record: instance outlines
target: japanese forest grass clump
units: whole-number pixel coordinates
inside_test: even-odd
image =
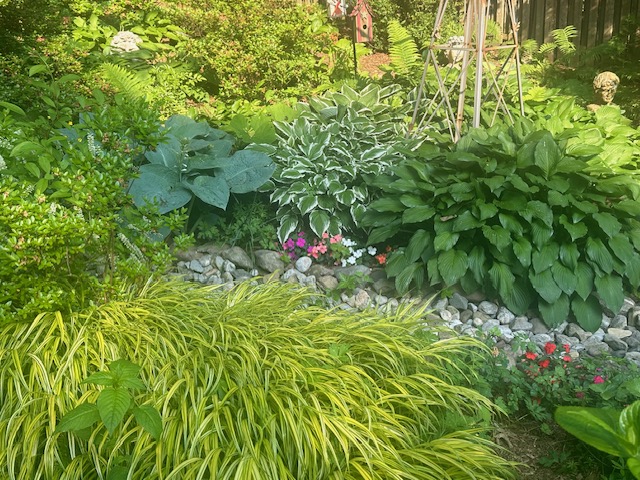
[[[470,423],[495,409],[486,398],[462,385],[475,375],[461,359],[483,355],[483,347],[472,339],[455,338],[437,341],[421,332],[421,312],[405,308],[386,318],[371,312],[353,313],[310,306],[310,294],[281,283],[252,287],[245,283],[228,292],[181,283],[155,283],[122,302],[108,303],[80,314],[42,314],[30,324],[13,324],[0,330],[0,438],[1,478],[85,479],[110,478],[116,471],[131,479],[187,478],[192,479],[234,478],[271,479],[478,479],[513,478],[510,464],[498,456],[493,445]],[[164,423],[158,441],[128,416],[110,435],[101,421],[85,431],[72,433],[56,427],[63,416],[83,402],[95,403],[101,388],[82,381],[118,358],[140,366],[139,375],[148,388],[137,390],[132,403],[159,411]]]
[[[640,284],[640,223],[637,219],[640,209],[638,183],[624,173],[592,172],[588,158],[567,153],[567,140],[555,140],[550,132],[543,130],[534,131],[531,121],[519,119],[514,127],[496,126],[488,130],[474,129],[450,151],[425,146],[420,154],[403,162],[390,176],[379,176],[375,181],[383,193],[364,216],[363,223],[372,227],[369,244],[394,241],[403,246],[388,258],[387,273],[396,279],[396,287],[402,292],[423,284],[452,286],[458,284],[467,292],[478,290],[497,298],[516,314],[523,314],[530,308],[538,308],[547,326],[556,326],[571,316],[585,329],[595,331],[600,325],[604,306],[617,313],[622,305],[624,292],[634,291]]]

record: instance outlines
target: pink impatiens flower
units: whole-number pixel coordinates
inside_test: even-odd
[[[596,384],[601,384],[605,382],[604,378],[602,376],[598,375],[596,375],[593,379],[593,383]]]

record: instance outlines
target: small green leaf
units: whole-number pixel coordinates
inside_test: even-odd
[[[62,432],[82,430],[91,426],[100,420],[100,414],[97,406],[92,403],[83,403],[78,406],[66,414],[65,414],[56,428],[56,432]]]
[[[625,268],[625,274],[633,288],[638,289],[640,286],[640,258],[637,256],[633,256],[626,261]]]
[[[550,327],[556,327],[569,318],[570,304],[569,297],[563,293],[554,303],[548,303],[543,300],[538,301],[538,307],[545,324]]]
[[[92,374],[84,380],[83,379],[82,383],[86,383],[98,385],[110,386],[114,386],[115,379],[113,374],[110,372],[97,372]]]
[[[624,292],[622,282],[622,278],[617,275],[606,274],[601,276],[596,275],[594,282],[597,292],[608,308],[614,312],[618,312],[624,302]]]
[[[486,273],[486,254],[484,248],[477,245],[471,249],[471,251],[468,256],[468,263],[469,269],[473,274],[474,278],[478,284],[482,284]]]
[[[559,255],[560,261],[567,267],[573,271],[576,269],[578,261],[580,255],[576,243],[569,243],[567,244],[563,244],[560,246]]]
[[[421,257],[423,253],[429,246],[431,241],[431,237],[430,233],[422,229],[418,229],[412,236],[406,249],[405,254],[409,263],[412,263],[416,261]]]
[[[409,263],[404,252],[405,251],[394,251],[388,257],[385,269],[386,273],[388,277],[395,277],[406,268]]]
[[[129,468],[119,465],[117,465],[110,468],[107,475],[106,480],[127,480],[129,472]]]
[[[608,244],[610,248],[615,255],[620,261],[624,262],[628,261],[634,257],[635,253],[634,249],[630,242],[626,236],[622,234],[619,234],[614,236],[609,240]]]
[[[513,216],[508,214],[500,213],[499,216],[499,220],[502,226],[510,232],[516,237],[520,237],[523,232],[523,228],[517,218]]]
[[[575,292],[584,300],[588,298],[592,292],[594,288],[594,272],[592,268],[587,264],[579,261],[575,270],[575,275],[577,280]]]
[[[579,325],[587,331],[594,332],[600,327],[602,320],[602,309],[598,300],[591,294],[586,300],[574,296],[571,302],[571,309]]]
[[[536,200],[528,201],[525,211],[520,213],[524,218],[530,221],[532,217],[540,220],[547,226],[551,228],[553,224],[553,213],[550,207],[545,203]]]
[[[508,266],[500,262],[494,262],[488,273],[492,285],[501,297],[508,297],[512,289],[515,282],[515,277]]]
[[[143,405],[138,407],[134,407],[132,412],[138,424],[155,439],[158,440],[162,433],[162,419],[159,413],[154,407]]]
[[[468,267],[468,258],[465,252],[458,250],[451,249],[441,253],[438,257],[438,269],[447,287],[455,285],[466,272]]]
[[[478,220],[483,221],[493,217],[498,213],[498,208],[494,204],[490,203],[485,203],[479,200],[473,210],[474,215]]]
[[[554,280],[550,269],[549,269],[537,274],[531,269],[529,273],[529,279],[536,292],[548,303],[552,303],[558,300],[562,293],[562,291],[558,286]]]
[[[552,136],[548,131],[546,135],[538,141],[534,151],[534,164],[540,168],[545,178],[548,179],[554,174],[561,157],[560,150]]]
[[[558,258],[559,250],[558,243],[552,242],[544,245],[540,250],[535,249],[532,254],[532,265],[536,273],[539,273],[550,268]]]
[[[470,211],[466,211],[461,214],[457,216],[453,223],[452,232],[458,232],[471,230],[479,227],[483,224],[477,220]]]
[[[531,263],[532,246],[530,242],[524,237],[518,237],[513,241],[512,246],[515,255],[518,260],[523,267],[529,267]]]
[[[539,220],[534,220],[531,224],[531,232],[533,244],[539,248],[542,248],[549,240],[553,235],[554,232],[552,228],[548,227],[540,222]]]
[[[431,218],[435,215],[435,210],[432,206],[426,205],[428,206],[419,206],[411,207],[407,209],[403,212],[402,219],[403,224],[419,223],[425,221]]]
[[[552,274],[556,284],[560,287],[563,292],[569,296],[571,296],[575,290],[578,282],[577,278],[573,271],[569,268],[565,266],[560,262],[556,261],[551,267]]]
[[[482,232],[485,238],[500,251],[501,251],[511,243],[511,236],[509,231],[500,226],[495,225],[493,226],[484,225],[482,228]]]
[[[109,433],[113,433],[117,427],[122,421],[131,404],[132,398],[130,394],[126,389],[107,387],[100,392],[96,404],[102,420]]]
[[[534,299],[532,293],[531,287],[526,280],[517,277],[511,289],[505,295],[501,297],[508,309],[517,315],[523,315],[526,313]]]
[[[460,236],[458,233],[454,233],[445,231],[436,236],[434,240],[434,247],[436,252],[441,251],[446,251],[451,249],[457,242]]]
[[[599,238],[590,237],[587,238],[585,250],[588,258],[600,268],[604,273],[610,274],[613,270],[613,259],[611,254],[603,243]]]
[[[621,230],[622,226],[618,220],[614,216],[609,213],[604,212],[599,212],[592,215],[594,219],[595,219],[605,235],[612,237],[618,234]]]

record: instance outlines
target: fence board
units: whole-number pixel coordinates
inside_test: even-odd
[[[539,44],[543,44],[545,40],[545,27],[544,22],[546,10],[545,5],[545,0],[538,0],[534,2],[535,10],[534,22],[535,34],[535,39]]]
[[[604,17],[603,33],[603,37],[602,41],[607,41],[611,39],[613,35],[614,23],[614,16],[615,0],[606,0],[606,3]]]
[[[597,44],[598,24],[598,15],[600,0],[589,0],[590,2],[588,14],[587,19],[587,26],[586,35],[587,33],[586,46],[591,48]],[[587,10],[585,7],[585,12]]]
[[[545,26],[544,33],[545,42],[552,42],[553,39],[550,32],[556,28],[557,14],[557,2],[550,0],[546,0],[544,22]]]
[[[518,21],[520,22],[520,40],[536,37],[531,35],[530,22],[531,16],[531,5],[530,0],[521,0],[520,5],[517,14]]]
[[[556,26],[555,28],[563,28],[570,24],[568,20],[569,16],[569,12],[570,2],[566,0],[558,0],[557,6],[558,12]]]

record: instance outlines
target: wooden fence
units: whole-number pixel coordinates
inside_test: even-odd
[[[550,31],[572,25],[578,29],[578,38],[574,39],[575,44],[585,47],[591,47],[605,42],[620,32],[621,23],[626,16],[634,16],[640,20],[640,0],[514,0],[517,18],[520,23],[520,40],[529,39],[534,39],[540,44],[551,41]],[[495,20],[504,25],[506,20],[505,0],[492,1]]]

